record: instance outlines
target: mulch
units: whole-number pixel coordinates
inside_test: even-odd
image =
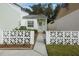
[[[32,49],[33,45],[29,44],[5,44],[7,45],[3,44],[0,44],[0,48],[27,48]]]

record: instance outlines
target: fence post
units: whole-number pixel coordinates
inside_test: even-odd
[[[31,36],[30,40],[30,44],[34,44],[34,31],[30,31],[30,38]]]
[[[50,31],[46,31],[46,44],[50,44]]]
[[[3,44],[3,30],[0,30],[0,44]]]
[[[79,45],[79,30],[78,33],[78,40],[77,44]]]

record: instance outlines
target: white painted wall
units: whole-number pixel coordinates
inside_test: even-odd
[[[19,12],[18,12],[12,8],[10,8],[12,7],[8,5],[10,4],[1,3],[0,6],[0,28],[4,30],[8,30],[7,29],[9,30],[14,28],[18,26],[18,20],[21,19],[20,14]]]
[[[3,39],[2,41],[3,37],[3,32],[0,28],[0,44],[4,43],[3,42]]]
[[[21,22],[21,26],[26,26],[26,28],[31,29],[37,29],[38,31],[38,24],[37,19],[22,19]],[[34,27],[28,27],[28,23],[27,22],[29,21],[34,21]]]
[[[28,14],[28,13],[21,10],[21,8],[13,4],[9,4],[9,6],[19,13],[20,13],[21,18],[22,17],[30,14]],[[18,2],[17,4],[19,5]]]
[[[25,15],[25,13],[21,11],[22,10],[18,7],[17,6],[6,3],[1,3],[0,6],[0,28],[3,30],[9,30],[14,29],[14,28],[19,26],[19,20],[21,20],[23,15]],[[27,12],[26,15],[28,15]]]
[[[24,33],[23,36],[21,38],[26,38],[30,38],[30,44],[34,44],[34,38],[35,40],[34,35],[34,31],[30,31],[30,35],[29,36],[31,37],[24,37],[25,35]],[[3,35],[4,31],[2,30],[0,30],[0,44],[3,44],[3,40],[5,39],[2,38],[7,38],[4,36]],[[9,37],[9,41],[8,44],[11,44],[10,41],[10,38],[12,38],[10,35],[11,32],[9,31],[8,35],[9,34],[7,37],[8,39]],[[20,37],[19,36],[17,37],[17,34],[16,34],[15,39],[16,37],[16,41],[18,37],[19,39]],[[24,44],[24,39],[23,40],[22,44]],[[16,31],[16,33],[17,33],[19,32]],[[24,30],[23,32],[25,32]]]
[[[46,44],[50,44],[50,32],[48,31],[46,31]]]
[[[77,45],[79,45],[79,31],[46,31],[46,43],[48,46],[50,44],[52,45],[52,44],[59,44],[59,43],[62,43],[63,45],[66,45],[67,44],[70,43],[70,45],[74,45],[75,43],[77,43]],[[59,36],[59,34],[58,34],[60,32],[64,33],[62,34],[62,37]],[[73,35],[78,34],[76,35],[77,37],[74,37]],[[70,37],[67,37],[67,33]],[[54,32],[54,33],[51,33],[51,32]],[[70,32],[68,33],[68,32]],[[55,34],[55,33],[57,33]],[[68,40],[68,39],[70,39]],[[73,39],[75,39],[73,40]],[[60,34],[61,34],[61,33]],[[69,34],[70,33],[70,34]],[[66,34],[66,35],[65,35]],[[66,40],[67,39],[67,40]],[[77,39],[78,39],[78,40]]]
[[[31,39],[30,40],[30,44],[34,44],[34,38],[35,40],[34,35],[34,31],[31,31],[31,35],[30,33]]]
[[[57,20],[56,20],[54,24],[52,24],[52,31],[55,27],[55,31],[56,30],[69,31],[79,31],[79,10],[77,10],[73,12]]]

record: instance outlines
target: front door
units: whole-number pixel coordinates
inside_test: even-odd
[[[41,25],[39,25],[39,30],[37,31],[42,32],[43,32],[43,26]]]
[[[43,32],[43,28],[44,24],[42,23],[44,23],[43,20],[45,19],[39,19],[38,22],[38,32]]]

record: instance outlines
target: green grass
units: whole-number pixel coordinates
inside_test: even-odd
[[[77,45],[47,45],[46,48],[47,46],[47,51],[49,56],[79,56],[79,46]]]

